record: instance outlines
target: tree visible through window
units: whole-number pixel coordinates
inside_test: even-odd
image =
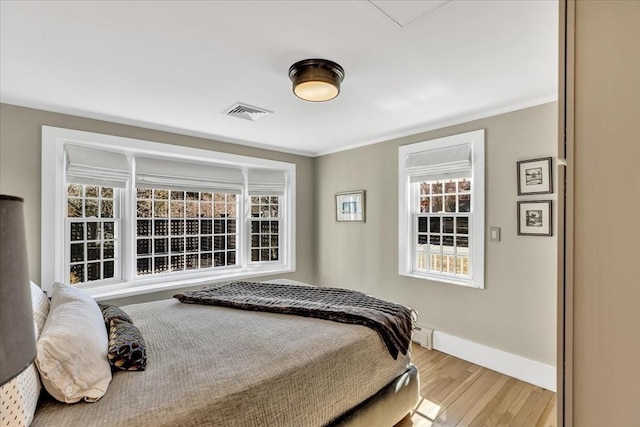
[[[116,278],[116,257],[117,231],[119,223],[117,212],[117,205],[115,196],[117,189],[90,185],[67,184],[67,240],[69,261],[68,282],[74,284]]]
[[[278,261],[280,244],[279,241],[280,230],[279,197],[275,196],[251,196],[251,262],[270,261]]]
[[[236,265],[237,219],[237,202],[235,194],[175,191],[163,189],[155,189],[137,188],[136,275],[157,274],[167,272]]]
[[[471,183],[468,179],[422,182],[414,184],[414,191],[418,191],[415,222],[417,240],[416,245],[416,268],[420,270],[449,273],[468,277],[470,272],[469,265],[469,227]]]

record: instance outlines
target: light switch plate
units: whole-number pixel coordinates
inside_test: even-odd
[[[490,227],[489,229],[489,233],[490,241],[494,241],[499,242],[501,239],[501,231],[500,227]]]

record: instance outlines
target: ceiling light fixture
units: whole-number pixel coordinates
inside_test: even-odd
[[[315,102],[321,102],[333,99],[340,93],[340,85],[344,77],[344,69],[338,64],[332,61],[323,59],[307,59],[294,63],[289,70],[289,76],[293,84],[293,91],[296,96],[304,100]]]

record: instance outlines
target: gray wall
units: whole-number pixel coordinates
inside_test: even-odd
[[[29,258],[30,278],[40,285],[41,164],[41,126],[46,125],[178,145],[295,163],[297,172],[296,264],[297,272],[281,277],[310,282],[314,277],[314,246],[313,223],[315,210],[313,197],[314,159],[307,157],[175,134],[54,113],[4,104],[0,104],[0,193],[24,197],[25,220],[27,228],[27,241]],[[168,292],[155,295],[126,299],[128,303],[152,299],[170,297],[174,292]]]
[[[516,160],[553,156],[555,168],[557,151],[557,103],[551,103],[396,140],[323,156],[316,159],[316,205],[319,209],[316,227],[317,285],[338,286],[355,289],[414,307],[420,313],[419,323],[440,331],[554,366],[556,354],[556,237],[544,237],[516,236],[516,200],[556,199],[556,194],[518,198],[516,184]],[[502,242],[486,242],[485,289],[481,290],[411,278],[398,275],[398,146],[474,130],[486,128],[486,225],[502,227]],[[366,223],[335,223],[334,193],[347,190],[366,190]]]
[[[516,237],[516,197],[515,161],[523,159],[556,155],[556,104],[553,103],[401,139],[320,157],[315,159],[266,150],[8,105],[0,105],[0,192],[24,197],[31,278],[38,283],[40,274],[41,124],[292,162],[297,164],[297,271],[285,277],[328,286],[343,286],[413,306],[420,312],[420,323],[444,332],[555,366],[556,239],[547,237]],[[397,275],[398,219],[397,146],[473,130],[486,128],[487,167],[487,225],[502,226],[502,243],[486,242],[486,289],[479,290],[403,277]],[[341,191],[358,189],[367,190],[367,222],[363,224],[336,224],[334,214],[334,193]],[[173,291],[116,301],[116,305],[171,297]]]

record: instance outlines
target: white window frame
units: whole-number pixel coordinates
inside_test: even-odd
[[[407,145],[399,147],[398,169],[399,173],[399,274],[404,276],[482,289],[484,288],[485,217],[484,172],[485,130],[479,130],[451,136]],[[410,183],[410,175],[406,165],[406,161],[409,155],[462,145],[471,144],[471,209],[469,243],[469,252],[470,276],[466,278],[449,273],[426,272],[415,269],[416,255],[415,247],[417,235],[413,219],[418,207],[416,200],[414,186],[419,185]]]
[[[189,271],[136,277],[136,237],[135,233],[136,197],[132,173],[121,201],[120,212],[121,281],[105,283],[78,285],[98,300],[137,295],[209,283],[291,272],[295,271],[295,220],[296,164],[141,140],[47,126],[42,127],[41,248],[41,281],[44,291],[51,291],[54,282],[66,282],[65,236],[66,230],[66,207],[65,145],[70,144],[121,153],[130,158],[134,156],[151,156],[183,161],[208,162],[220,166],[228,166],[242,169],[245,177],[245,187],[242,195],[238,195],[238,267]],[[284,171],[286,178],[284,193],[279,210],[281,217],[279,262],[262,263],[250,262],[249,252],[250,234],[246,228],[250,211],[250,198],[247,188],[247,171],[251,169]]]

